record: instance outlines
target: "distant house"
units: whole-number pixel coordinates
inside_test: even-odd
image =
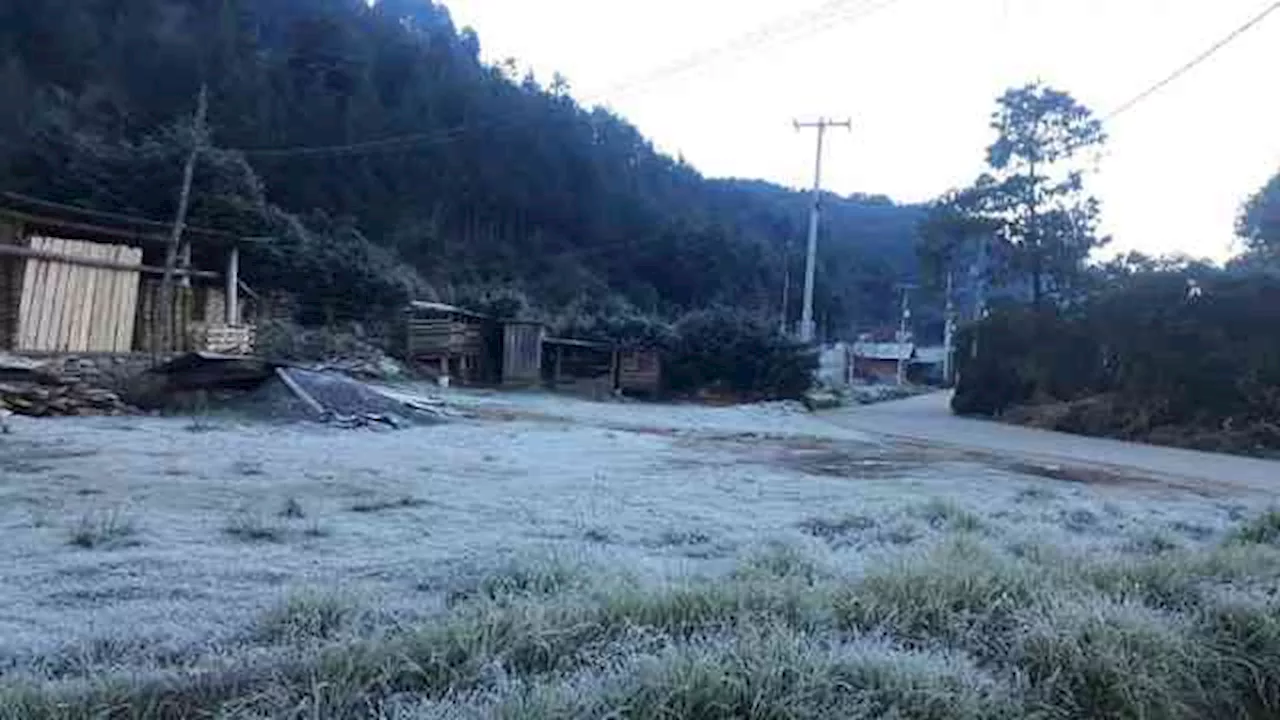
[[[854,344],[852,350],[853,360],[852,365],[854,378],[878,382],[896,382],[900,362],[910,362],[915,352],[915,346],[911,343],[887,342],[860,342]]]
[[[945,375],[947,350],[945,346],[917,346],[908,367],[908,376],[911,381],[922,384],[941,385],[946,383]]]
[[[0,194],[0,350],[31,354],[169,352],[199,350],[250,353],[254,330],[244,319],[240,300],[239,265],[239,236],[192,227],[184,232],[173,302],[171,332],[161,332],[161,282],[169,234],[167,223],[87,210],[5,193]]]
[[[904,364],[908,381],[923,384],[941,384],[943,380],[946,350],[943,346],[918,346],[912,343],[886,342],[860,342],[854,344],[852,350],[852,365],[854,378],[875,382],[892,383],[897,381],[900,364]]]

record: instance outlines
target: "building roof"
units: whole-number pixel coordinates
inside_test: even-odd
[[[576,339],[547,337],[544,341],[548,345],[568,347],[575,347],[602,350],[610,350],[614,348],[613,344],[600,342]]]
[[[452,305],[437,302],[425,301],[413,301],[409,303],[409,310],[447,314],[453,314],[480,320],[492,320],[491,316]]]
[[[0,216],[20,222],[30,230],[96,242],[123,241],[138,244],[167,244],[173,223],[102,211],[92,210],[30,197],[16,193],[4,192],[0,194]],[[233,246],[243,240],[235,234],[187,225],[184,230],[184,239],[204,245]]]
[[[854,344],[854,356],[860,358],[874,360],[890,360],[895,361],[911,359],[915,349],[912,343],[882,343],[860,342]]]
[[[933,365],[939,365],[944,364],[947,351],[945,346],[928,346],[926,347],[917,347],[912,362],[916,364]]]

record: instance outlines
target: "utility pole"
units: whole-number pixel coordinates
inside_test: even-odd
[[[988,314],[987,302],[988,284],[988,268],[989,238],[985,234],[980,237],[978,258],[972,270],[976,287],[975,309],[976,319],[974,337],[971,348],[971,358],[976,359],[979,351],[980,325],[986,318]]]
[[[783,257],[784,278],[781,307],[780,333],[785,337],[790,335],[789,328],[789,299],[791,280],[790,241],[789,239],[785,241]]]
[[[182,184],[174,222],[166,249],[164,271],[159,295],[160,343],[158,347],[153,347],[153,353],[173,351],[177,348],[174,306],[174,279],[178,263],[183,233],[185,229],[195,168],[200,155],[204,150],[208,141],[207,115],[208,111],[208,85],[201,85],[191,131],[191,145],[184,167]]]
[[[946,292],[946,301],[944,315],[944,353],[943,378],[945,386],[951,386],[953,381],[954,361],[954,340],[956,324],[955,320],[954,285],[954,272],[949,269],[947,273]]]
[[[905,346],[909,346],[909,323],[912,315],[910,304],[910,292],[916,286],[909,284],[899,284],[899,288],[902,292],[900,328],[898,335],[898,357],[897,382],[899,386],[905,385],[907,365],[910,353],[904,352]]]
[[[815,128],[817,132],[817,146],[813,200],[810,217],[805,283],[804,303],[800,333],[802,343],[812,343],[815,338],[814,311],[814,292],[818,235],[820,223],[822,190],[821,179],[824,143],[826,130],[833,127],[841,127],[852,131],[852,120],[836,121],[824,118],[813,122],[793,122],[797,131],[808,128]]]

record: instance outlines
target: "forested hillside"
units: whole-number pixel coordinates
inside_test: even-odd
[[[786,267],[792,269],[792,308],[798,308],[807,196],[760,182],[708,180],[687,164],[663,154],[620,116],[578,105],[562,78],[518,77],[513,65],[487,66],[479,60],[479,37],[454,26],[445,7],[421,0],[46,0],[0,4],[0,187],[48,199],[161,218],[173,215],[183,155],[200,134],[192,119],[200,86],[209,91],[208,144],[198,169],[193,222],[272,237],[245,266],[253,283],[294,291],[318,317],[356,317],[412,294],[465,302],[499,287],[523,293],[546,315],[606,307],[669,319],[699,307],[728,303],[777,319]],[[916,209],[871,197],[830,198],[816,312],[822,329],[841,334],[891,321],[894,285],[914,272]]]

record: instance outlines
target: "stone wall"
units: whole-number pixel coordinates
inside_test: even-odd
[[[134,385],[139,377],[157,363],[150,354],[136,353],[131,354],[106,354],[24,355],[33,359],[48,363],[51,370],[70,381],[79,382],[91,387],[105,389],[123,394]],[[162,357],[161,363],[169,358]]]

